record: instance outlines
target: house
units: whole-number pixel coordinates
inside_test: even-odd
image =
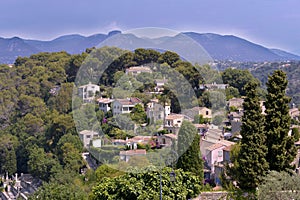
[[[170,133],[176,134],[176,136],[181,126],[184,119],[184,115],[180,114],[171,114],[165,117],[164,129],[166,130]]]
[[[212,145],[206,148],[206,155],[205,153],[206,164],[210,170],[210,176],[215,182],[218,186],[221,182],[219,176],[220,176],[224,168],[223,161],[224,163],[224,158],[229,160],[230,162],[230,153],[228,154],[228,150],[230,152],[231,148],[235,143],[225,140],[220,140],[219,142]],[[225,151],[223,150],[226,149]]]
[[[97,99],[97,102],[99,106],[99,109],[103,111],[105,113],[106,113],[112,109],[112,105],[114,101],[114,99],[106,98],[102,98],[102,97],[99,99]]]
[[[121,150],[119,154],[120,156],[120,160],[127,162],[129,161],[131,157],[136,156],[145,156],[147,153],[145,149],[133,149],[135,150],[122,151]]]
[[[79,135],[80,139],[83,143],[84,147],[87,148],[90,146],[90,141],[96,136],[98,136],[98,133],[93,131],[88,130],[84,130],[80,132]]]
[[[223,150],[223,162],[230,163],[231,163],[230,157],[230,153],[233,147],[233,145],[229,145],[231,146],[226,146]]]
[[[151,123],[155,122],[154,123],[159,120],[164,120],[165,117],[169,115],[170,115],[170,105],[167,104],[164,106],[159,103],[158,99],[152,99],[147,105],[147,112],[146,110],[147,118],[151,120],[150,121]]]
[[[194,108],[183,110],[182,112],[183,114],[193,119],[197,115],[201,115],[204,117],[202,118],[211,119],[212,117],[212,110],[208,108],[204,107],[192,107]]]
[[[165,134],[157,136],[157,142],[159,147],[171,147],[174,141],[175,142],[177,139],[177,135],[173,134]]]
[[[298,108],[293,108],[289,109],[289,114],[292,119],[299,120],[299,117],[300,113]]]
[[[227,146],[225,145],[220,143],[216,143],[206,148],[206,152],[205,156],[207,161],[208,166],[211,168],[211,174],[214,174],[214,166],[216,163],[220,163],[223,162],[223,149]]]
[[[154,89],[155,92],[163,92],[164,90],[164,86],[167,82],[168,80],[164,78],[165,79],[156,79],[155,82],[156,85]]]
[[[155,142],[157,137],[155,136],[136,136],[130,139],[126,139],[125,141],[127,146],[131,149],[136,149],[139,147],[136,145],[140,144],[145,145],[149,144],[152,147],[156,147],[156,142]]]
[[[114,139],[116,140],[112,140],[112,144],[115,145],[120,146],[124,146],[128,143],[127,142],[126,140],[118,139]]]
[[[228,106],[229,108],[234,107],[240,109],[238,108],[243,108],[243,105],[244,99],[240,98],[233,98],[228,101]]]
[[[131,67],[127,69],[126,69],[125,73],[128,75],[136,76],[141,73],[152,73],[152,71],[149,67],[143,66],[138,66],[134,67]]]
[[[240,122],[242,120],[243,112],[244,111],[236,111],[234,112],[230,112],[228,115],[228,119],[231,121],[229,122],[235,121],[236,122]]]
[[[204,136],[206,132],[208,132],[209,127],[208,126],[207,124],[194,124],[194,126],[195,126],[197,130],[199,135]]]
[[[227,88],[228,88],[229,85],[227,84],[218,84],[214,82],[215,83],[209,84],[204,84],[200,86],[200,89],[212,90],[216,89],[220,89],[225,90]]]
[[[143,105],[141,100],[139,98],[133,97],[129,97],[131,98],[121,99],[116,99],[113,103],[113,115],[126,114],[130,113],[134,107],[135,106],[138,104]]]
[[[97,84],[92,84],[90,81],[87,85],[83,85],[78,88],[78,95],[82,98],[83,102],[91,102],[93,101],[95,96],[97,92],[100,93],[100,86],[96,85]]]

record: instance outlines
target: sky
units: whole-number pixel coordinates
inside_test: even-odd
[[[137,28],[148,27],[155,27],[166,28],[178,31],[192,31],[202,33],[216,33],[226,35],[235,35],[270,48],[278,48],[299,54],[300,56],[300,14],[299,10],[300,4],[300,0],[105,0],[0,0],[0,37],[8,38],[16,36],[29,39],[51,40],[59,36],[66,34],[79,34],[87,36],[98,33],[107,33],[112,30],[119,30],[124,31]]]

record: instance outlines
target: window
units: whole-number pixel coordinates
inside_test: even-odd
[[[209,115],[209,111],[206,111],[206,115]]]
[[[220,150],[218,152],[218,157],[223,157],[223,152],[224,151]]]
[[[91,135],[86,135],[86,138],[91,138]]]

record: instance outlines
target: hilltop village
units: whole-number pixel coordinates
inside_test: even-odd
[[[148,49],[139,49],[131,52],[112,47],[105,47],[98,49],[88,49],[83,54],[71,55],[65,52],[36,54],[29,57],[19,57],[13,65],[1,65],[1,108],[0,151],[1,199],[21,198],[26,199],[63,199],[71,197],[77,199],[139,199],[156,198],[160,195],[175,199],[191,199],[202,195],[232,195],[239,199],[236,195],[266,195],[255,191],[269,191],[260,189],[271,183],[265,180],[270,176],[278,177],[278,185],[287,171],[295,177],[286,179],[295,182],[299,176],[300,159],[299,110],[295,102],[286,95],[288,81],[285,73],[279,69],[269,74],[266,86],[260,88],[260,82],[246,69],[227,68],[219,72],[209,65],[194,65],[181,59],[176,53],[168,51],[161,53]],[[287,188],[282,191],[285,195],[292,188]],[[110,63],[104,70],[101,66]]]

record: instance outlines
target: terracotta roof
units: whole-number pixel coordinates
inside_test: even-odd
[[[224,145],[219,143],[215,143],[217,144],[214,144],[206,148],[207,150],[212,151],[219,148],[226,146]]]
[[[219,143],[226,146],[230,146],[235,144],[236,143],[226,140],[222,139],[224,140],[221,140],[217,143]]]
[[[106,104],[111,103],[115,100],[114,99],[106,98],[101,98],[97,99],[98,104],[99,103],[103,103]]]
[[[200,111],[204,109],[206,109],[211,110],[209,108],[203,107],[194,107],[190,110],[196,111]]]
[[[139,103],[143,103],[142,102],[139,98],[135,97],[130,97],[132,98],[122,99],[117,99],[117,101],[118,101],[123,105],[135,105]]]
[[[132,138],[127,140],[126,142],[130,142],[141,143],[148,143],[157,137],[155,136],[136,136]]]
[[[131,155],[129,156],[138,155],[146,155],[146,150],[144,149],[138,149],[134,150],[122,151],[120,151],[120,155]]]
[[[166,117],[167,120],[172,120],[177,119],[184,118],[184,115],[178,114],[171,114],[167,116]]]

